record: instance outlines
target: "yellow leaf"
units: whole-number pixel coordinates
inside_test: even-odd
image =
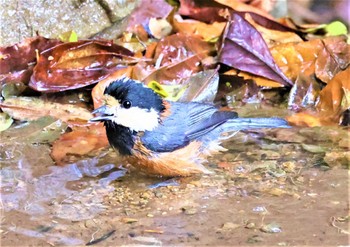
[[[60,35],[59,34],[59,39],[64,42],[76,42],[78,41],[78,37],[76,32],[74,31],[68,31],[66,32],[65,32]]]

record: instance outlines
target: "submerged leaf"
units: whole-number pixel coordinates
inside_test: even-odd
[[[15,119],[22,120],[35,120],[45,116],[51,116],[55,118],[60,119],[64,121],[77,120],[83,120],[87,121],[93,116],[87,109],[70,104],[65,104],[55,103],[43,100],[39,98],[31,97],[13,97],[0,102],[0,108],[5,112]]]
[[[4,131],[0,133],[0,138],[2,142],[8,142],[12,143],[17,142],[17,143],[21,142],[30,144],[31,143],[50,143],[57,139],[62,133],[66,130],[67,126],[63,121],[54,119],[54,118],[47,116],[48,117],[43,117],[37,120],[21,125],[17,125],[16,128],[11,128]]]
[[[289,122],[294,125],[301,126],[308,126],[312,127],[317,126],[326,126],[339,125],[343,112],[350,108],[350,80],[349,82],[350,75],[350,69],[346,69],[335,76],[320,93],[316,107],[317,112],[305,111],[300,112],[286,118]]]
[[[188,82],[186,82],[186,89],[183,94],[178,101],[188,102],[192,101],[196,102],[209,103],[213,103],[214,100],[217,93],[219,82],[219,75],[216,69],[212,70],[208,70],[202,71],[189,78]]]
[[[0,132],[5,130],[9,128],[12,125],[13,121],[13,120],[8,114],[4,113],[0,113]]]
[[[350,66],[349,68],[337,74],[327,85],[321,92],[319,101],[317,105],[317,109],[319,110],[321,114],[325,116],[331,117],[333,116],[338,121],[341,113],[350,108]]]
[[[90,154],[94,151],[108,146],[108,142],[107,138],[103,124],[87,124],[89,125],[77,126],[73,126],[73,131],[63,134],[58,140],[53,143],[51,155],[52,157],[58,165],[62,165],[67,161],[68,155],[85,155]]]
[[[82,41],[66,43],[58,45],[51,49],[46,50],[40,54],[29,85],[34,89],[38,91],[55,92],[79,88],[95,83],[109,75],[111,73],[131,63],[137,62],[133,57],[133,53],[122,47],[106,41],[92,41]]]
[[[233,14],[233,21],[229,22],[224,35],[224,39],[220,50],[219,59],[220,62],[237,69],[242,70],[257,75],[262,76],[280,83],[285,86],[289,86],[293,84],[290,79],[287,78],[276,64],[264,40],[259,32],[249,23],[237,14]]]

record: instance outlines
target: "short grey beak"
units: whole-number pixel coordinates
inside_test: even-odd
[[[111,120],[113,116],[106,113],[108,108],[106,107],[108,106],[104,105],[96,109],[91,113],[96,115],[99,115],[95,117],[90,119],[89,122],[98,122]]]

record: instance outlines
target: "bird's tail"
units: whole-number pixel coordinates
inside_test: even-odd
[[[235,119],[230,119],[225,123],[223,127],[224,127],[226,131],[243,130],[251,129],[272,128],[290,128],[287,121],[283,119],[279,118],[233,118]]]
[[[218,139],[220,142],[229,139],[236,134],[239,130],[247,130],[277,128],[290,128],[287,121],[283,119],[279,118],[234,118],[228,120],[224,123],[216,127],[216,128],[200,138],[201,141],[209,145],[212,141]]]

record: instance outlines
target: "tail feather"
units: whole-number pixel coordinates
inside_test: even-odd
[[[268,128],[290,128],[287,121],[283,119],[279,118],[234,118],[228,120],[205,135],[204,135],[198,139],[207,145],[203,145],[209,147],[210,143],[214,140],[219,140],[219,142],[226,140],[230,138],[235,135],[238,131],[243,130],[250,130]],[[227,135],[222,135],[224,133]]]
[[[233,118],[235,119],[230,119],[224,124],[225,126],[225,130],[229,131],[236,130],[258,129],[263,128],[290,128],[287,121],[283,119],[279,118]]]

